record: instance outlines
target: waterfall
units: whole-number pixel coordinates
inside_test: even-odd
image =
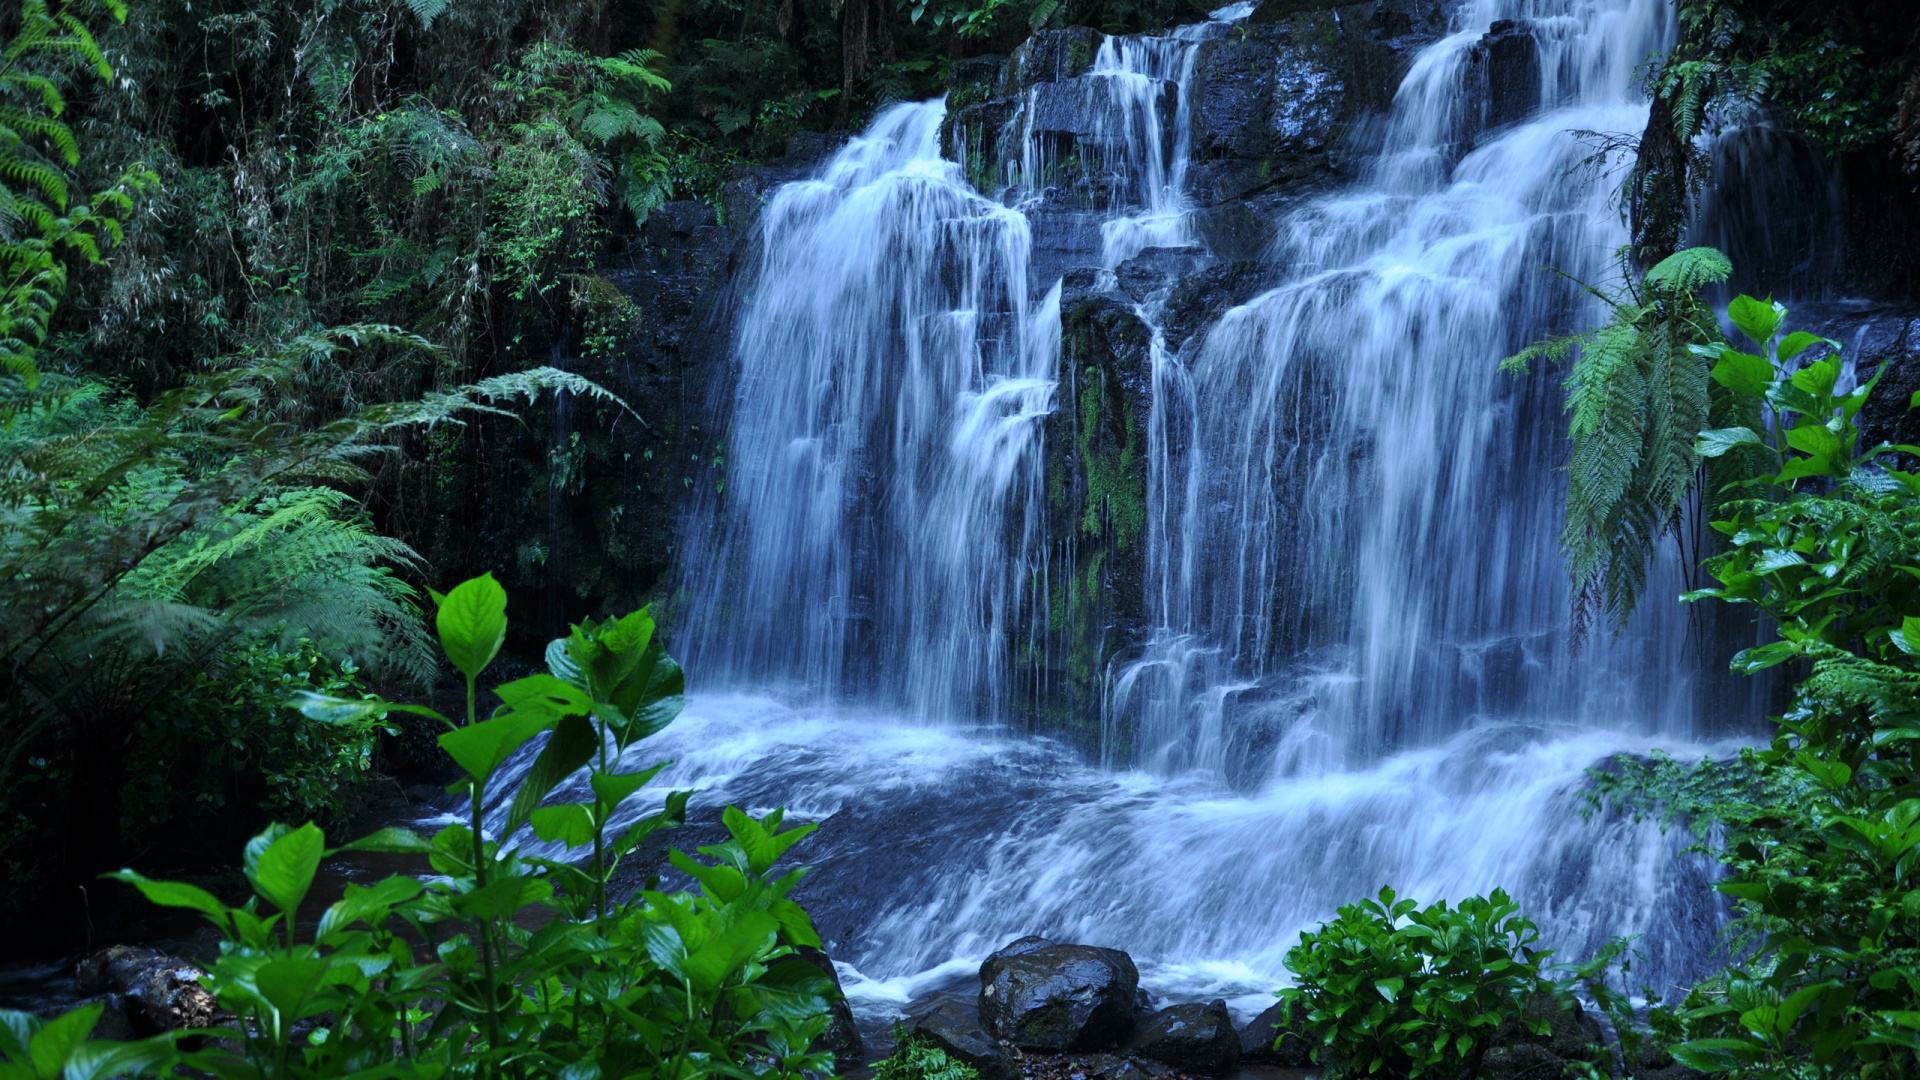
[[[1004,705],[1010,624],[1022,613],[1038,526],[1037,421],[1051,411],[1059,324],[1056,301],[1028,299],[1029,230],[1024,216],[976,194],[938,150],[941,103],[895,106],[835,157],[816,180],[782,186],[766,206],[758,234],[760,260],[733,340],[739,381],[725,473],[730,482],[720,520],[701,525],[685,650],[689,667],[712,681],[784,680],[830,699],[872,694],[932,719],[994,714]]]
[[[1656,567],[1645,609],[1619,637],[1600,627],[1578,655],[1569,647],[1568,588],[1558,549],[1562,417],[1554,374],[1503,375],[1496,362],[1537,336],[1593,316],[1576,289],[1541,267],[1604,283],[1625,233],[1605,180],[1578,168],[1590,151],[1571,131],[1639,131],[1646,119],[1633,71],[1673,36],[1663,0],[1477,0],[1414,58],[1387,113],[1354,136],[1357,176],[1271,222],[1277,285],[1173,349],[1160,329],[1168,283],[1134,295],[1152,339],[1143,589],[1150,630],[1104,671],[1103,760],[1012,723],[1017,670],[1046,637],[1054,565],[1047,528],[1046,418],[1079,399],[1060,366],[1062,285],[1048,258],[1099,290],[1159,248],[1171,277],[1209,260],[1187,192],[1195,54],[1249,14],[1245,3],[1167,35],[1105,38],[1079,73],[1027,88],[998,137],[1001,191],[982,195],[939,150],[943,102],[893,106],[808,180],[779,187],[762,212],[734,329],[724,492],[687,527],[678,650],[697,689],[686,717],[630,754],[675,762],[660,785],[825,822],[796,854],[816,868],[801,892],[869,1016],[955,977],[1012,936],[1033,933],[1130,949],[1155,994],[1188,1000],[1222,994],[1251,1012],[1287,977],[1280,961],[1301,930],[1385,883],[1422,900],[1509,888],[1567,960],[1589,956],[1612,934],[1640,934],[1647,979],[1682,981],[1707,961],[1722,910],[1707,887],[1710,869],[1651,823],[1588,811],[1585,770],[1620,752],[1726,753],[1703,723],[1702,661],[1684,655],[1678,556]],[[1538,59],[1513,96],[1494,100],[1477,65],[1496,21],[1518,19]],[[1053,140],[1063,109],[1077,126],[1072,161]]]

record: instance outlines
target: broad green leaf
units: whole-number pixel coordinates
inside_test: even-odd
[[[665,762],[640,772],[624,774],[596,771],[591,774],[590,783],[597,796],[610,810],[618,806],[640,789],[671,762]]]
[[[1817,399],[1830,397],[1841,373],[1841,364],[1837,358],[1828,358],[1811,363],[1793,374],[1791,378],[1792,384]]]
[[[697,993],[710,994],[741,971],[748,961],[774,945],[777,934],[777,926],[772,918],[763,912],[746,912],[731,926],[688,955],[684,963],[686,977]]]
[[[1910,655],[1920,653],[1920,617],[1908,616],[1903,618],[1901,628],[1890,632],[1890,639],[1897,648]]]
[[[335,850],[342,851],[373,852],[411,854],[430,854],[437,850],[431,841],[408,829],[399,827],[385,827]]]
[[[292,699],[301,713],[311,719],[328,723],[347,725],[378,720],[395,711],[425,716],[451,726],[451,722],[435,710],[422,706],[390,702],[373,695],[359,700],[340,698],[304,690],[295,693]]]
[[[1790,460],[1782,470],[1775,476],[1775,480],[1782,483],[1803,478],[1833,476],[1833,467],[1831,461],[1823,456],[1814,455]]]
[[[591,807],[583,804],[567,804],[535,808],[531,813],[530,818],[533,831],[542,841],[563,843],[570,847],[578,847],[592,843],[596,831]]]
[[[246,875],[262,898],[291,917],[309,890],[325,847],[324,833],[311,822],[276,838],[245,871]]]
[[[1844,449],[1840,437],[1823,424],[1803,423],[1787,431],[1786,440],[1789,446],[1820,458],[1833,459],[1841,457]]]
[[[722,904],[729,903],[738,898],[745,889],[745,879],[739,871],[727,866],[710,866],[700,863],[675,848],[669,852],[669,860],[671,864],[698,881],[711,898]]]
[[[1397,977],[1376,979],[1373,984],[1376,991],[1389,1002],[1393,1002],[1404,987],[1405,979]]]
[[[1751,397],[1764,397],[1775,378],[1775,372],[1771,363],[1763,357],[1731,350],[1724,351],[1710,371],[1710,376],[1726,388]]]
[[[1764,345],[1773,338],[1785,313],[1785,309],[1777,303],[1758,300],[1743,293],[1730,302],[1727,314],[1729,318],[1741,332],[1754,342]]]
[[[102,1004],[93,1004],[76,1009],[48,1022],[32,1035],[29,1045],[29,1055],[34,1071],[40,1076],[50,1080],[60,1075],[74,1051],[85,1042],[104,1010]]]
[[[226,926],[227,908],[209,893],[200,888],[186,883],[151,880],[131,870],[130,869],[102,876],[134,885],[152,903],[162,906],[194,909],[206,914],[222,927]]]
[[[1797,356],[1807,348],[1816,344],[1825,344],[1837,354],[1842,350],[1838,342],[1803,331],[1796,331],[1786,336],[1779,345],[1777,352],[1781,360],[1789,360]]]
[[[546,709],[556,717],[563,715],[587,716],[592,710],[592,702],[582,689],[550,674],[538,673],[497,686],[493,692],[509,707],[517,711]]]
[[[435,622],[443,648],[453,665],[469,678],[477,678],[497,654],[504,641],[507,624],[505,613],[507,595],[490,572],[456,586],[445,595],[434,594],[438,605]]]
[[[1703,457],[1716,458],[1742,445],[1764,446],[1764,441],[1759,434],[1746,427],[1730,427],[1701,431],[1695,441],[1695,452]]]
[[[392,876],[371,887],[363,887],[350,884],[345,887],[342,899],[330,906],[322,916],[317,933],[317,937],[324,938],[361,920],[374,924],[395,906],[410,901],[424,890],[418,879],[404,876]]]
[[[552,896],[552,885],[543,878],[521,877],[503,877],[482,888],[453,898],[454,909],[469,918],[489,919],[509,916],[531,905],[543,902]]]
[[[522,780],[509,809],[504,835],[510,835],[520,828],[543,799],[562,781],[589,762],[602,747],[600,734],[583,713],[560,716],[551,735]],[[561,686],[566,685],[548,676],[538,676]]]
[[[254,981],[262,997],[279,1013],[284,1024],[304,1018],[310,1006],[313,993],[331,966],[326,958],[281,955],[267,961],[254,973]]]
[[[748,871],[755,875],[762,875],[771,867],[778,854],[764,827],[736,806],[728,805],[723,813],[723,823],[735,841],[746,854]]]
[[[174,1044],[174,1036],[170,1034],[133,1042],[91,1041],[78,1046],[69,1057],[62,1080],[99,1080],[159,1074],[165,1068],[179,1062],[182,1056]]]
[[[500,716],[445,733],[438,737],[438,743],[474,780],[483,783],[518,749],[536,734],[545,729],[550,719],[536,712],[526,713],[509,712]]]

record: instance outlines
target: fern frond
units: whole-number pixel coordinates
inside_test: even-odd
[[[461,424],[460,414],[466,412],[513,415],[497,405],[524,397],[530,405],[546,392],[564,392],[617,406],[644,425],[645,421],[621,398],[589,379],[548,366],[490,378],[446,391],[429,393],[417,401],[383,406],[368,411],[366,418],[379,428],[387,429],[404,426],[432,426],[444,422]]]
[[[1732,274],[1731,261],[1717,249],[1702,246],[1683,249],[1666,258],[1647,271],[1645,281],[1649,285],[1670,293],[1694,292],[1706,285],[1724,283]]]

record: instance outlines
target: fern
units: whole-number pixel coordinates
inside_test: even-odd
[[[1724,255],[1707,247],[1679,251],[1649,270],[1640,282],[1609,295],[1592,289],[1613,311],[1609,321],[1585,333],[1542,340],[1502,362],[1503,369],[1520,374],[1534,359],[1575,360],[1565,388],[1571,453],[1561,545],[1573,586],[1573,627],[1577,645],[1597,615],[1606,614],[1616,629],[1623,627],[1643,591],[1659,542],[1673,529],[1701,474],[1701,459],[1694,446],[1698,433],[1711,425],[1716,394],[1705,364],[1688,349],[1711,340],[1717,325],[1695,295],[1699,288],[1725,280],[1732,269]]]

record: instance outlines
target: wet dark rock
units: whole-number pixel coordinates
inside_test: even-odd
[[[1016,95],[1030,87],[1042,83],[1059,82],[1079,77],[1090,69],[1105,37],[1100,31],[1087,27],[1064,28],[1033,33],[1008,59],[1002,84],[1004,94]]]
[[[1446,6],[1436,0],[1393,0],[1340,4],[1316,0],[1268,0],[1244,26],[1200,46],[1193,79],[1194,153],[1202,159],[1233,158],[1265,160],[1271,176],[1296,182],[1336,166],[1331,153],[1350,125],[1367,114],[1386,110],[1417,49],[1446,30]]]
[[[1512,20],[1500,20],[1492,23],[1489,32],[1469,51],[1466,76],[1469,99],[1478,103],[1476,131],[1471,136],[1519,122],[1537,110],[1541,103],[1541,65],[1538,45],[1530,27]]]
[[[988,956],[982,963],[979,974],[983,985],[992,980],[1005,961],[1013,957],[1030,954],[1056,945],[1052,940],[1036,935],[1029,935],[1014,940]]]
[[[1877,307],[1856,311],[1824,310],[1812,304],[1795,309],[1788,328],[1803,329],[1840,342],[1844,355],[1852,359],[1860,378],[1869,378],[1884,367],[1884,374],[1858,415],[1862,448],[1884,443],[1920,445],[1920,411],[1908,408],[1914,392],[1920,392],[1920,314],[1910,309]]]
[[[198,966],[148,947],[113,946],[82,959],[75,970],[75,985],[81,993],[94,995],[113,1012],[118,1012],[138,1035],[211,1026],[219,1009],[215,999],[198,980],[204,972]]]
[[[866,1048],[832,961],[826,953],[818,949],[802,945],[795,948],[796,955],[806,963],[820,971],[832,982],[833,990],[828,1009],[829,1023],[826,1030],[815,1043],[816,1048],[832,1052],[840,1068],[844,1069],[864,1064]]]
[[[1173,279],[1194,271],[1209,260],[1203,250],[1197,247],[1157,247],[1146,249],[1117,267],[1115,271],[1120,289],[1137,301],[1142,301]]]
[[[1139,976],[1130,956],[1117,950],[1080,945],[1053,945],[1000,959],[989,977],[984,969],[979,1009],[980,1024],[988,1034],[1022,1048],[1056,1052],[1095,1049],[1114,1044],[1131,1026]]]
[[[1180,351],[1189,339],[1213,324],[1229,308],[1245,303],[1271,288],[1277,279],[1275,272],[1263,264],[1247,259],[1213,265],[1183,277],[1170,292],[1162,311],[1162,329],[1168,349]]]
[[[1218,999],[1207,1004],[1180,1004],[1157,1012],[1143,1022],[1127,1044],[1128,1053],[1167,1064],[1182,1072],[1210,1076],[1223,1076],[1233,1071],[1240,1063],[1240,1040],[1223,1000]]]
[[[1120,1064],[1105,1074],[1106,1080],[1166,1080],[1177,1075],[1175,1069],[1162,1063],[1147,1059],[1129,1057],[1122,1060]]]
[[[975,1068],[982,1080],[1014,1080],[1017,1073],[1009,1054],[982,1026],[975,1010],[956,1000],[946,1000],[915,1020],[911,1029],[914,1035],[940,1048],[953,1058]]]
[[[1276,1003],[1251,1020],[1239,1035],[1240,1059],[1243,1064],[1259,1064],[1293,1068],[1305,1068],[1312,1065],[1311,1046],[1300,1033],[1300,1025],[1297,1021],[1291,1026],[1283,1025],[1282,1004]]]

